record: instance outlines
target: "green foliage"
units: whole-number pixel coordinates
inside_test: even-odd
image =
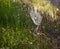
[[[51,43],[50,45],[51,41],[49,41],[44,37],[46,36],[40,35],[42,36],[37,36],[33,33],[35,32],[31,30],[35,30],[34,29],[35,26],[30,18],[29,11],[28,12],[29,5],[25,3],[14,2],[10,0],[3,0],[5,1],[1,0],[0,1],[0,48],[4,48],[3,47],[6,49],[8,46],[8,49],[51,49]],[[55,28],[56,27],[52,27],[55,26],[56,23],[54,22],[55,23],[51,25],[50,23],[52,22],[49,22],[45,17],[43,23],[42,21],[42,26],[46,26],[44,27],[46,28],[42,29],[42,32],[47,33]],[[59,31],[60,30],[59,26],[60,27],[59,25],[56,25]],[[44,14],[43,14],[44,16],[46,15]],[[37,2],[36,4],[38,4]]]

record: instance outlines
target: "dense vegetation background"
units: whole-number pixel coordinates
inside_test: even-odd
[[[27,1],[21,0],[23,1],[19,0],[14,0],[16,1],[12,0],[0,0],[0,48],[11,49],[51,49],[52,47],[52,42],[43,35],[39,36],[34,35],[34,30],[35,26],[30,17],[29,12],[30,5],[28,5],[33,3],[29,3],[32,1],[26,0]],[[59,20],[51,19],[50,18],[52,17],[47,17],[50,16],[46,14],[50,12],[47,11],[50,11],[45,8],[47,7],[48,9],[49,4],[46,6],[41,5],[42,9],[40,12],[44,12],[45,13],[41,15],[44,17],[43,19],[41,27],[41,31],[46,34],[48,34],[49,38],[50,37],[53,35],[49,32],[59,32],[60,28],[60,26],[58,22],[59,22]],[[38,1],[33,2],[39,7],[39,5]],[[56,10],[55,9],[57,8],[54,8],[55,12]],[[54,12],[52,15],[55,14]],[[45,17],[43,16],[47,16],[46,17]]]

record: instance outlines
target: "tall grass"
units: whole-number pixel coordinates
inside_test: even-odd
[[[31,33],[31,28],[35,26],[34,25],[32,21],[29,16],[28,11],[27,12],[28,5],[25,5],[25,7],[21,4],[13,2],[9,0],[3,0],[5,1],[1,0],[0,1],[0,48],[3,48],[8,49],[6,48],[11,49],[51,49],[50,41],[49,41],[44,37],[46,36],[41,35],[43,36],[34,36],[33,33],[35,32],[32,31]]]

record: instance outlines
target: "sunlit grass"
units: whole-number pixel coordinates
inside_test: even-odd
[[[44,12],[52,18],[52,21],[56,19],[57,7],[53,6],[50,2],[49,0],[35,0],[34,4],[37,6],[39,11],[43,13],[44,13]]]
[[[0,10],[0,47],[3,48],[4,46],[4,48],[8,47],[10,49],[51,49],[51,45],[52,46],[50,43],[52,42],[50,40],[46,39],[44,35],[39,36],[35,35],[37,36],[34,36],[35,32],[34,31],[35,25],[33,23],[27,10],[28,10],[27,7],[28,9],[27,3],[24,7],[23,4],[17,4],[20,2],[15,3],[17,2],[11,2],[11,3],[7,0],[9,2],[5,3],[7,1],[3,2],[5,1],[0,2],[1,3]],[[56,13],[56,7],[52,6],[47,0],[46,2],[41,0],[39,1],[43,1],[41,3],[36,0],[37,1],[36,5],[37,5],[39,11],[42,12],[46,12],[44,13],[49,14],[53,19]],[[45,24],[42,24],[46,26],[46,29],[45,27],[46,32],[49,32],[49,29],[53,30],[52,29],[54,28],[51,29],[52,25],[51,26],[47,20],[45,21],[44,19]],[[26,0],[25,4],[27,2],[28,4],[28,1]],[[58,25],[57,28],[59,27]]]

